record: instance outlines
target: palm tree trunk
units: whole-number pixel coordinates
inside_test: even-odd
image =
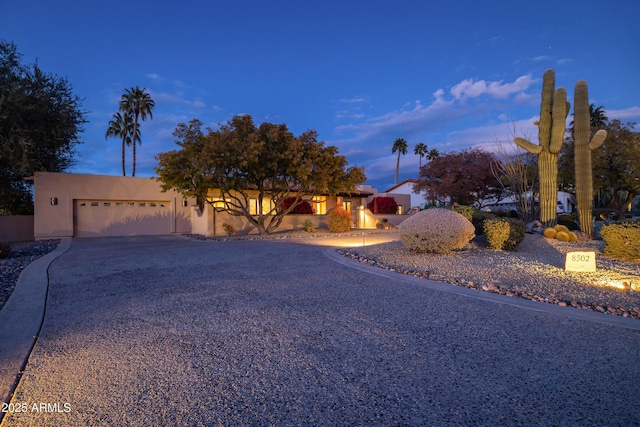
[[[123,176],[126,176],[125,163],[125,142],[126,136],[124,136],[122,142],[122,168]]]
[[[137,110],[135,113],[135,118],[134,122],[132,143],[133,147],[133,160],[132,173],[132,177],[135,177],[136,167],[136,147],[138,127],[138,118],[139,114]]]
[[[399,166],[400,160],[400,150],[398,153],[398,156],[396,168],[395,180],[394,185],[397,184],[398,184]]]

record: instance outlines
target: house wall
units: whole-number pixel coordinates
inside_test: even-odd
[[[0,241],[7,242],[15,242],[34,241],[34,215],[16,215],[14,216],[0,216]]]
[[[43,172],[39,172],[35,174],[34,191],[34,235],[35,239],[44,239],[74,236],[74,225],[76,220],[74,213],[75,202],[79,200],[145,201],[165,201],[169,203],[169,227],[171,233],[191,233],[191,206],[195,204],[195,199],[187,199],[187,206],[183,206],[183,197],[175,191],[162,192],[160,185],[155,179],[143,178]],[[52,204],[52,199],[56,200],[57,204]]]

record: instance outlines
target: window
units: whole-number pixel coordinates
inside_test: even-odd
[[[225,209],[227,208],[226,203],[230,202],[229,201],[228,199],[224,199],[220,197],[208,197],[207,200],[210,203],[212,203],[213,207],[217,209]]]
[[[320,196],[314,196],[311,201],[312,207],[316,215],[326,215],[326,197]]]
[[[348,212],[351,212],[352,206],[351,201],[343,201],[342,204],[343,209]]]

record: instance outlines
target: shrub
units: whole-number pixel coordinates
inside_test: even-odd
[[[313,222],[309,219],[307,219],[302,222],[302,226],[305,231],[311,233],[315,233],[317,230],[314,226]]]
[[[449,209],[453,210],[453,211],[458,213],[465,217],[468,221],[472,221],[473,217],[474,214],[477,209],[473,207],[469,206],[461,206],[457,205],[459,206],[450,206]]]
[[[487,240],[491,249],[498,250],[502,250],[509,237],[510,229],[509,223],[499,218],[488,219],[483,222],[483,233]]]
[[[294,207],[290,214],[313,214],[314,212],[311,204],[308,201],[304,200]],[[287,197],[283,202],[283,207],[285,211],[295,203],[296,199],[295,197]]]
[[[10,245],[6,242],[4,242],[0,241],[0,259],[2,259],[6,258],[10,255],[11,251],[11,249]]]
[[[487,212],[477,209],[473,212],[471,221],[475,228],[476,235],[480,235],[484,234],[484,221],[488,219],[493,219],[497,216],[490,212]]]
[[[495,219],[487,219],[484,223],[484,234],[491,248],[497,250],[501,250],[516,251],[524,239],[526,232],[526,225],[523,221],[513,218],[497,218]]]
[[[374,213],[387,214],[395,214],[397,211],[397,204],[395,200],[391,197],[386,197],[378,196],[380,197],[375,197],[372,201],[368,203],[367,207]]]
[[[236,231],[234,227],[230,224],[225,222],[222,226],[224,230],[228,235],[232,235],[235,234]]]
[[[434,253],[448,253],[456,249],[460,249],[475,236],[474,228],[470,221],[460,214],[448,209],[435,208],[424,210],[415,214],[401,223],[399,227],[401,240],[405,247],[419,252]]]
[[[640,261],[640,222],[634,223],[619,223],[603,226],[600,233],[605,242],[604,255],[614,258],[631,261]]]
[[[352,216],[349,212],[338,206],[331,211],[329,215],[328,225],[330,233],[331,232],[339,233],[343,232],[347,232],[351,230]]]

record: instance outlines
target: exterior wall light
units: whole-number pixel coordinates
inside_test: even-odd
[[[57,205],[58,203],[58,199],[59,198],[54,197],[50,198],[50,204],[53,205]]]
[[[185,200],[182,200],[182,205],[183,207],[187,207],[188,206],[188,202],[185,198]]]

